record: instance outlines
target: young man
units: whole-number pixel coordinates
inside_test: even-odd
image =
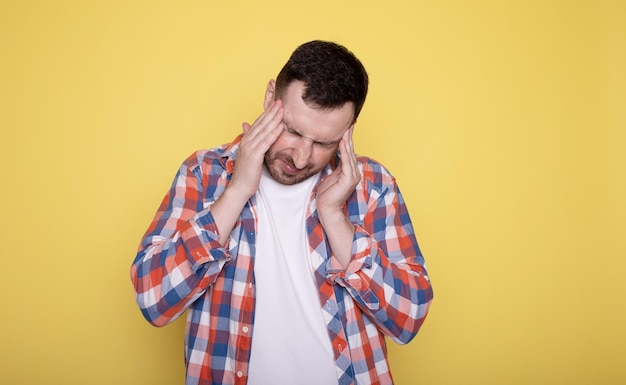
[[[185,346],[186,384],[248,384],[259,385],[392,384],[386,353],[385,336],[398,343],[407,343],[416,335],[426,316],[432,297],[432,290],[404,201],[392,176],[382,165],[354,153],[352,140],[353,128],[367,94],[368,76],[360,61],[344,47],[330,42],[314,41],[298,46],[275,80],[268,83],[264,100],[264,111],[253,124],[243,123],[243,133],[230,143],[214,149],[196,152],[184,162],[141,243],[131,271],[138,304],[147,320],[157,326],[166,325],[188,309]]]

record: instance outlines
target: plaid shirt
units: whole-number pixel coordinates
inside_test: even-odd
[[[156,326],[167,325],[188,309],[185,342],[186,384],[246,384],[252,333],[254,329],[255,285],[253,270],[255,251],[256,201],[254,195],[244,207],[225,247],[218,242],[218,230],[211,213],[211,206],[225,189],[231,177],[241,136],[232,143],[215,149],[196,152],[184,162],[141,242],[131,270],[138,305],[146,319]],[[363,177],[346,204],[346,212],[356,229],[352,247],[352,260],[344,271],[332,253],[317,215],[314,188],[307,212],[306,227],[311,261],[320,298],[320,309],[325,320],[336,364],[338,384],[392,384],[386,351],[385,336],[398,343],[407,343],[415,336],[424,320],[433,297],[433,293],[405,204],[393,177],[378,162],[359,156],[356,161]],[[339,159],[335,156],[322,173],[322,177],[330,173]]]

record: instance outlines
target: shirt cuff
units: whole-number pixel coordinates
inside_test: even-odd
[[[211,212],[207,210],[199,213],[183,224],[180,231],[182,243],[184,244],[187,252],[187,257],[192,267],[192,271],[196,272],[204,264],[208,262],[219,261],[227,262],[231,259],[219,241],[219,236],[218,229]]]
[[[363,227],[355,224],[355,233],[352,245],[352,258],[345,270],[341,268],[341,266],[332,254],[327,267],[327,280],[332,284],[337,284],[347,289],[356,301],[372,310],[377,310],[380,306],[380,302],[376,296],[370,289],[368,279],[362,279],[368,274],[359,274],[362,270],[372,268],[373,260],[373,253],[377,252],[375,240],[367,233]]]
[[[360,278],[356,273],[365,268],[370,268],[372,265],[372,237],[368,234],[364,228],[357,224],[354,224],[355,230],[352,246],[351,255],[351,259],[346,268],[344,269],[332,253],[327,264],[327,280],[331,283],[339,283],[338,280],[345,281],[346,279],[354,285],[357,290],[360,288]]]

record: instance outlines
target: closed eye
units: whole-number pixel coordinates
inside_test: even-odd
[[[338,142],[336,141],[327,142],[315,141],[309,138],[305,137],[300,133],[292,128],[285,126],[285,127],[284,131],[295,138],[302,139],[311,142],[317,146],[321,147],[325,149],[331,149],[336,146]]]
[[[335,145],[336,147],[337,142],[316,142],[314,143],[324,148],[329,149],[334,147]]]
[[[285,127],[285,131],[289,134],[299,137],[302,137],[302,135],[296,131],[291,128],[287,127]]]

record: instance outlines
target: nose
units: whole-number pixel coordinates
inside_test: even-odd
[[[306,138],[300,138],[294,149],[293,154],[293,161],[295,166],[299,169],[304,168],[308,163],[311,155],[312,149],[312,145],[313,145],[312,141]]]

